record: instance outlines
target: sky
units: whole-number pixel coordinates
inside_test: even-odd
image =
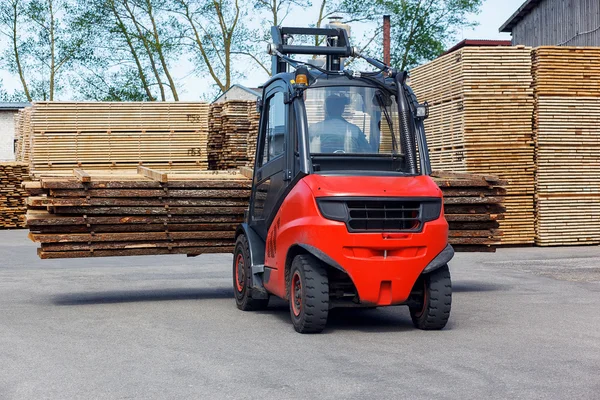
[[[471,20],[479,24],[473,29],[465,29],[457,36],[457,41],[464,39],[500,39],[511,40],[510,34],[498,32],[499,27],[512,15],[525,0],[485,0],[479,14],[471,16]],[[212,92],[210,86],[212,82],[209,78],[190,76],[193,66],[189,61],[183,60],[172,70],[178,82],[178,89],[181,99],[189,101],[199,100],[205,98],[202,94]],[[315,21],[318,11],[315,4],[319,2],[314,1],[315,5],[301,13],[296,13],[288,16],[284,24],[290,26],[306,26],[310,23]],[[248,68],[244,71],[244,77],[235,82],[249,87],[256,87],[266,80],[267,75],[256,68]],[[0,69],[0,78],[6,91],[11,94],[15,89],[21,89],[20,82],[16,76]],[[353,27],[352,36],[357,38],[364,34],[360,27]],[[6,37],[1,37],[0,42],[0,50],[4,49],[7,44]],[[59,100],[68,100],[66,97]]]

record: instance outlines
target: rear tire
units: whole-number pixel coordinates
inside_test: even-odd
[[[320,333],[325,327],[327,322],[329,307],[329,284],[326,270],[320,261],[313,256],[308,254],[302,254],[294,258],[288,280],[290,312],[291,317],[295,330],[300,333]]]
[[[233,262],[233,286],[237,308],[243,311],[253,311],[262,310],[267,307],[269,299],[255,299],[251,298],[251,290],[250,286],[252,277],[249,244],[246,235],[242,234],[237,237],[235,248]]]
[[[449,318],[451,309],[452,293],[451,279],[448,267],[449,266],[445,265],[429,273],[422,275],[415,285],[415,288],[421,290],[423,293],[421,297],[423,303],[418,307],[410,307],[410,312],[413,323],[415,327],[423,330],[440,330],[445,327]]]

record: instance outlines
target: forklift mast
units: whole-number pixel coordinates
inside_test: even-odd
[[[355,49],[350,45],[346,30],[339,28],[309,28],[287,27],[273,26],[271,29],[271,35],[274,43],[270,44],[269,52],[272,56],[272,76],[281,73],[288,72],[288,63],[281,59],[279,53],[287,57],[292,54],[313,55],[326,55],[326,69],[330,71],[339,71],[342,69],[340,59],[344,57],[349,57],[355,55]],[[321,46],[299,45],[288,44],[294,35],[324,36],[327,46]]]

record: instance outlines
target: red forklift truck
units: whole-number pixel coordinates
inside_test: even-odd
[[[233,283],[237,307],[244,311],[265,309],[271,295],[288,300],[293,327],[300,333],[318,333],[325,328],[329,310],[336,307],[371,307],[407,305],[415,327],[426,330],[439,330],[445,326],[450,315],[452,291],[448,263],[455,253],[448,241],[448,225],[444,217],[441,191],[429,176],[431,171],[423,124],[428,112],[427,104],[419,105],[406,82],[407,74],[393,69],[379,61],[360,54],[350,46],[346,32],[343,28],[298,28],[272,27],[273,43],[268,47],[272,58],[272,78],[264,84],[262,98],[257,102],[261,115],[250,204],[245,221],[237,229],[233,265]],[[341,67],[346,57],[362,58],[376,69],[371,72],[352,71]],[[318,35],[325,38],[327,46],[290,45],[293,36]],[[324,65],[293,60],[291,54],[325,56]]]

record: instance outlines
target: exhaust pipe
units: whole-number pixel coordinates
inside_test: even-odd
[[[390,19],[390,15],[384,15],[383,18],[383,60],[385,64],[389,66],[391,64],[390,37],[390,32],[391,26]]]

